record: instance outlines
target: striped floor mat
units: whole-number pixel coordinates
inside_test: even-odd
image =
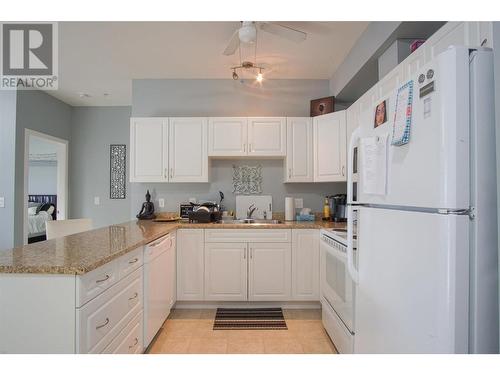
[[[287,326],[281,308],[254,308],[250,309],[246,308],[218,308],[214,322],[213,330],[287,330]]]

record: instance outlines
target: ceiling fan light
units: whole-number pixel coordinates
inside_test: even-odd
[[[260,83],[261,82],[263,81],[263,76],[260,70],[256,77],[256,81]]]
[[[238,80],[239,77],[235,70],[234,70],[232,74],[233,81],[234,80]]]
[[[256,26],[252,24],[250,25],[245,25],[239,29],[238,33],[240,41],[244,43],[254,43],[256,39],[257,31],[255,27]]]

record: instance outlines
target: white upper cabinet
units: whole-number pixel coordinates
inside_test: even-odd
[[[130,123],[130,182],[164,182],[168,181],[168,176],[167,172],[168,166],[168,118],[131,118]]]
[[[209,143],[208,156],[217,156],[221,157],[230,156],[247,156],[247,118],[228,117],[209,118]]]
[[[346,111],[344,110],[318,116],[313,118],[314,148],[314,182],[327,182],[346,181]]]
[[[286,118],[278,117],[256,117],[252,118],[232,117],[209,118],[209,147],[208,155],[212,157],[244,157],[248,156],[263,157],[282,157],[286,156]]]
[[[286,136],[287,140],[285,166],[285,182],[313,182],[313,132],[312,119],[309,117],[287,117]]]
[[[286,156],[286,118],[274,117],[258,117],[256,118],[248,118],[248,156],[282,157]]]
[[[206,118],[195,118],[184,117],[180,118],[169,118],[169,182],[208,182],[208,157],[207,146],[208,126]]]

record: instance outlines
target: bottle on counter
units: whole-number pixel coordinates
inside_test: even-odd
[[[323,209],[323,220],[326,221],[330,220],[330,208],[329,201],[328,197],[325,197],[325,199]]]

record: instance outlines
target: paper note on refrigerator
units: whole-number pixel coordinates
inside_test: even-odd
[[[361,189],[363,193],[370,194],[385,195],[387,190],[387,146],[388,134],[379,136],[363,138],[360,141]]]

